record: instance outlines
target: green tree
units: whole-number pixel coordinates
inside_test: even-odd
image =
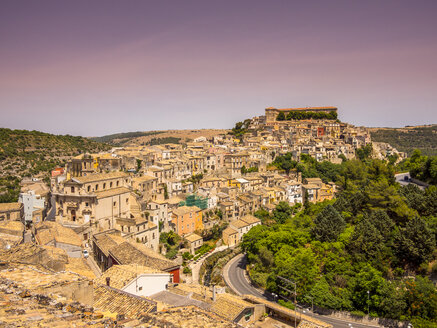
[[[437,317],[437,293],[434,285],[429,279],[418,276],[415,280],[411,280],[406,282],[406,290],[405,297],[407,305],[407,312],[410,317],[418,317],[424,319],[430,319],[435,320]]]
[[[282,201],[278,203],[278,204],[273,212],[273,218],[276,222],[281,223],[285,223],[285,221],[289,218],[290,218],[293,213],[293,210],[287,202]]]
[[[369,219],[372,224],[377,230],[384,238],[386,241],[392,233],[393,232],[393,228],[395,224],[392,219],[388,216],[385,210],[376,210],[371,213]]]
[[[280,112],[277,116],[276,120],[278,121],[282,121],[286,120],[285,114],[282,112]]]
[[[322,241],[335,241],[340,234],[345,228],[346,224],[343,218],[332,205],[328,205],[317,215],[314,221],[314,225],[311,231],[315,239]]]
[[[314,286],[311,290],[310,295],[313,299],[314,303],[315,304],[321,307],[332,309],[340,309],[342,304],[341,300],[339,298],[332,294],[330,286],[323,276]]]
[[[407,306],[403,284],[397,283],[394,281],[385,284],[381,291],[381,300],[378,313],[383,316],[387,318],[400,319],[405,313]]]
[[[270,221],[270,214],[266,209],[262,208],[254,212],[254,216],[261,220],[264,225]]]
[[[373,145],[370,143],[356,150],[356,156],[362,161],[363,161],[371,157],[373,150]]]
[[[319,266],[318,268],[316,257],[312,250],[308,248],[302,248],[294,249],[290,246],[286,245],[281,248],[275,255],[275,263],[277,268],[278,275],[296,282],[298,296],[302,296],[308,294],[315,282],[315,280],[319,273]]]
[[[353,285],[352,289],[353,291],[352,298],[354,305],[356,308],[367,312],[368,305],[371,311],[378,309],[382,300],[382,297],[386,282],[381,273],[369,265],[365,265],[356,276]]]
[[[385,248],[384,239],[380,232],[378,230],[372,223],[370,219],[366,218],[355,226],[354,232],[352,236],[351,241],[349,246],[352,253],[357,256],[363,260],[371,260],[379,259]]]
[[[247,173],[247,169],[245,165],[244,164],[241,168],[241,174],[246,174]]]
[[[430,260],[436,245],[434,234],[428,226],[427,222],[419,217],[415,217],[406,224],[405,228],[400,228],[395,235],[395,251],[399,259],[405,263],[416,267],[423,262]]]

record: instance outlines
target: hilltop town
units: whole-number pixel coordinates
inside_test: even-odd
[[[398,162],[407,156],[388,144],[372,142],[369,129],[338,121],[337,107],[265,108],[265,114],[236,124],[234,129],[197,137],[188,142],[151,145],[127,145],[96,153],[88,152],[68,159],[66,165],[52,169],[49,185],[34,176],[22,182],[19,202],[0,203],[0,323],[13,328],[15,324],[53,326],[66,318],[78,326],[92,325],[99,327],[122,324],[132,327],[145,325],[194,327],[275,326],[277,318],[284,326],[297,324],[301,327],[331,327],[331,325],[266,300],[249,295],[235,295],[222,277],[213,283],[205,274],[204,262],[212,255],[227,256],[239,254],[243,236],[253,228],[266,223],[256,213],[262,210],[270,214],[283,203],[297,211],[308,203],[314,204],[335,198],[339,188],[335,182],[317,177],[306,177],[296,168],[283,169],[276,160],[284,155],[297,162],[306,157],[335,164],[354,159],[361,150],[369,146],[373,158]]]

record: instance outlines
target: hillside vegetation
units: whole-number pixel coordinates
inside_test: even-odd
[[[409,171],[412,177],[427,183],[433,184],[437,185],[437,156],[422,156],[420,150],[414,150],[412,156],[406,159],[399,164],[400,171]]]
[[[197,138],[202,136],[207,138],[221,134],[226,134],[229,130],[211,129],[202,129],[198,130],[171,130],[153,131],[121,133],[98,137],[93,137],[89,139],[100,142],[105,142],[115,146],[124,146],[155,145],[169,143],[184,143],[192,141]]]
[[[400,151],[406,152],[410,157],[415,149],[419,149],[424,155],[437,155],[437,125],[432,125],[428,126],[420,126],[400,128],[370,128],[372,140],[378,142],[384,142],[388,143]]]
[[[94,137],[90,138],[91,140],[104,143],[110,143],[115,145],[120,145],[126,142],[139,137],[150,136],[156,135],[164,132],[160,131],[153,131],[143,132],[137,131],[135,132],[120,133],[108,135],[100,137]]]
[[[60,165],[64,165],[66,160],[74,156],[84,152],[97,152],[110,149],[109,145],[93,141],[86,138],[68,135],[54,135],[37,131],[15,130],[0,128],[0,202],[12,202],[17,200],[19,191],[19,183],[23,177],[38,177],[47,179],[51,170],[55,167]]]
[[[437,276],[436,251],[437,217],[437,185],[422,191],[412,184],[402,188],[394,179],[395,167],[391,163],[366,157],[359,160],[345,161],[341,164],[320,163],[304,157],[302,163],[285,165],[290,159],[286,156],[275,160],[281,166],[295,168],[305,176],[318,176],[324,179],[335,181],[341,190],[335,200],[315,204],[307,203],[301,211],[298,206],[291,207],[285,202],[280,203],[272,213],[262,210],[255,213],[265,224],[253,228],[244,237],[242,246],[248,257],[250,275],[257,284],[291,300],[294,296],[286,293],[280,286],[293,290],[293,286],[284,286],[278,275],[296,282],[298,301],[308,304],[313,300],[315,305],[325,308],[351,311],[358,315],[363,315],[370,311],[370,315],[404,320],[411,319],[417,327],[435,327],[437,322],[437,293],[432,279]]]

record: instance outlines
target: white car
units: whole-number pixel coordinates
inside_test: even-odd
[[[89,256],[89,252],[87,250],[83,250],[83,256],[84,258],[88,258]]]

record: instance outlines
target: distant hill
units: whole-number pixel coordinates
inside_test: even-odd
[[[108,135],[100,137],[92,137],[89,139],[96,141],[109,143],[115,146],[140,145],[154,145],[168,143],[183,143],[191,141],[196,138],[203,136],[208,138],[209,137],[220,134],[224,134],[228,132],[228,130],[212,129],[201,129],[199,130],[170,130],[135,132],[120,133]]]
[[[38,177],[47,179],[51,170],[58,165],[64,165],[66,160],[74,156],[84,152],[97,152],[110,149],[110,145],[93,141],[83,137],[67,135],[55,135],[37,131],[19,130],[13,130],[4,128],[0,128],[0,202],[9,202],[16,201],[19,191],[19,183],[23,177]]]
[[[116,144],[120,144],[120,145],[138,137],[149,136],[159,134],[164,132],[162,131],[153,131],[143,132],[137,131],[135,132],[118,133],[116,134],[107,135],[100,137],[91,137],[90,139],[94,141],[106,143]]]
[[[437,155],[437,124],[432,125],[412,126],[407,126],[403,128],[370,128],[372,140],[379,142],[384,142],[388,143],[400,151],[405,152],[410,156],[414,149],[418,149],[421,150],[422,154],[431,155]]]

